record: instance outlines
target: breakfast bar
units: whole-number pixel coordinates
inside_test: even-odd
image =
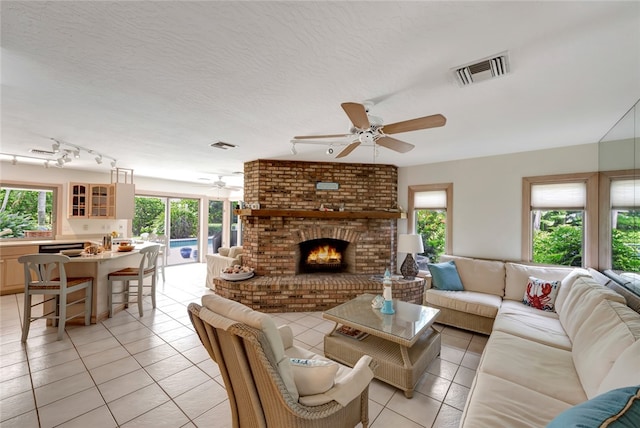
[[[127,252],[119,252],[115,247],[113,251],[107,251],[94,255],[83,255],[76,257],[71,257],[70,262],[65,265],[67,276],[81,277],[94,277],[93,288],[91,323],[95,323],[108,318],[108,277],[109,273],[131,266],[137,266],[140,260],[139,249]],[[78,323],[84,321],[80,318],[76,318],[69,321],[71,324],[75,321]],[[71,311],[82,310],[81,305],[77,308],[70,308]]]

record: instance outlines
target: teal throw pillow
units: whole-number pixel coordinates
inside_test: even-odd
[[[432,276],[432,286],[437,289],[441,290],[456,291],[463,291],[464,289],[462,282],[460,278],[454,261],[449,261],[435,264],[428,264],[429,270]]]
[[[635,428],[640,427],[640,386],[633,386],[616,389],[602,394],[568,409],[561,413],[548,424],[546,428],[597,428],[601,427],[616,428]]]

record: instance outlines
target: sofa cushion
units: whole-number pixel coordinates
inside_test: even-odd
[[[302,396],[320,394],[326,392],[334,385],[334,381],[339,368],[339,366],[336,362],[324,359],[310,359],[290,358],[293,373],[293,377],[298,391]]]
[[[599,386],[611,369],[614,363],[624,350],[634,344],[640,337],[640,316],[625,305],[615,301],[603,300],[595,306],[590,315],[580,326],[573,340],[572,354],[574,363],[584,389],[589,398],[593,398],[598,394]]]
[[[624,350],[616,360],[611,368],[601,383],[598,389],[598,395],[613,389],[627,386],[640,385],[640,371],[638,368],[638,363],[640,360],[640,340],[636,340],[636,342]]]
[[[561,309],[558,308],[559,319],[572,342],[579,328],[591,314],[596,305],[603,300],[610,300],[625,303],[624,298],[615,292],[601,285],[589,277],[581,277],[576,279]]]
[[[550,281],[544,280],[530,276],[528,281],[522,303],[533,308],[540,310],[551,312],[555,312],[554,307],[558,289],[560,285],[560,281]]]
[[[519,385],[523,385],[530,389],[564,402],[574,405],[588,399],[575,369],[571,351],[549,346],[500,331],[493,331],[485,347],[480,364],[477,371],[494,375]]]
[[[579,404],[561,413],[548,424],[546,428],[565,428],[570,427],[593,428],[608,427],[612,428],[637,427],[640,422],[640,386],[633,386],[613,390],[597,396],[590,400]]]
[[[437,289],[441,290],[456,291],[464,291],[463,283],[462,283],[454,261],[449,261],[433,264],[428,262],[428,267],[432,277],[432,286]]]
[[[228,247],[219,247],[218,250],[218,254],[222,256],[227,257],[229,256],[230,248]]]
[[[425,303],[451,309],[490,318],[495,318],[501,303],[500,297],[494,295],[469,291],[451,291],[432,289],[428,289],[425,293]]]
[[[562,279],[560,287],[556,298],[555,307],[555,311],[558,312],[560,311],[562,306],[576,279],[580,277],[592,277],[590,273],[586,269],[580,268],[575,268],[564,278]]]
[[[528,265],[509,262],[505,263],[505,283],[505,299],[521,301],[525,291],[530,276],[550,281],[561,280],[567,276],[574,268],[568,267],[550,267],[535,265]]]
[[[552,312],[544,312],[513,301],[505,301],[501,307],[495,320],[493,330],[507,333],[550,346],[571,351],[572,346],[571,342],[565,332],[556,314]],[[518,305],[523,309],[519,310],[512,307]],[[548,314],[552,316],[543,316],[540,314]]]
[[[504,284],[505,274],[504,263],[500,261],[487,260],[483,260],[465,257],[448,255],[442,255],[439,261],[455,261],[457,270],[466,291],[470,291],[486,293],[502,297],[504,296]]]
[[[236,258],[243,253],[243,247],[241,246],[234,246],[229,249],[228,257],[235,258]]]
[[[487,427],[530,428],[538,428],[543,427],[552,420],[555,416],[571,407],[571,404],[565,402],[529,388],[524,384],[517,384],[494,375],[478,372],[475,378],[468,396],[460,424],[460,427],[483,428]]]

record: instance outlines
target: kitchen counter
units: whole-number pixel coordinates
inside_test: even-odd
[[[36,246],[45,245],[66,244],[82,242],[85,243],[102,244],[102,238],[78,238],[76,239],[60,239],[38,240],[22,240],[18,239],[14,240],[0,240],[0,249],[4,247],[27,246],[38,245]]]

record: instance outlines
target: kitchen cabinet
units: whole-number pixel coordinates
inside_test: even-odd
[[[86,218],[88,215],[88,203],[89,199],[88,190],[88,184],[73,183],[69,183],[69,218]]]
[[[24,268],[22,264],[17,261],[19,257],[26,254],[38,253],[39,249],[37,245],[27,245],[23,246],[16,246],[0,248],[0,295],[20,293],[24,291]]]
[[[91,184],[69,183],[69,218],[110,219],[132,219],[134,214],[134,208],[135,186],[131,183]]]

